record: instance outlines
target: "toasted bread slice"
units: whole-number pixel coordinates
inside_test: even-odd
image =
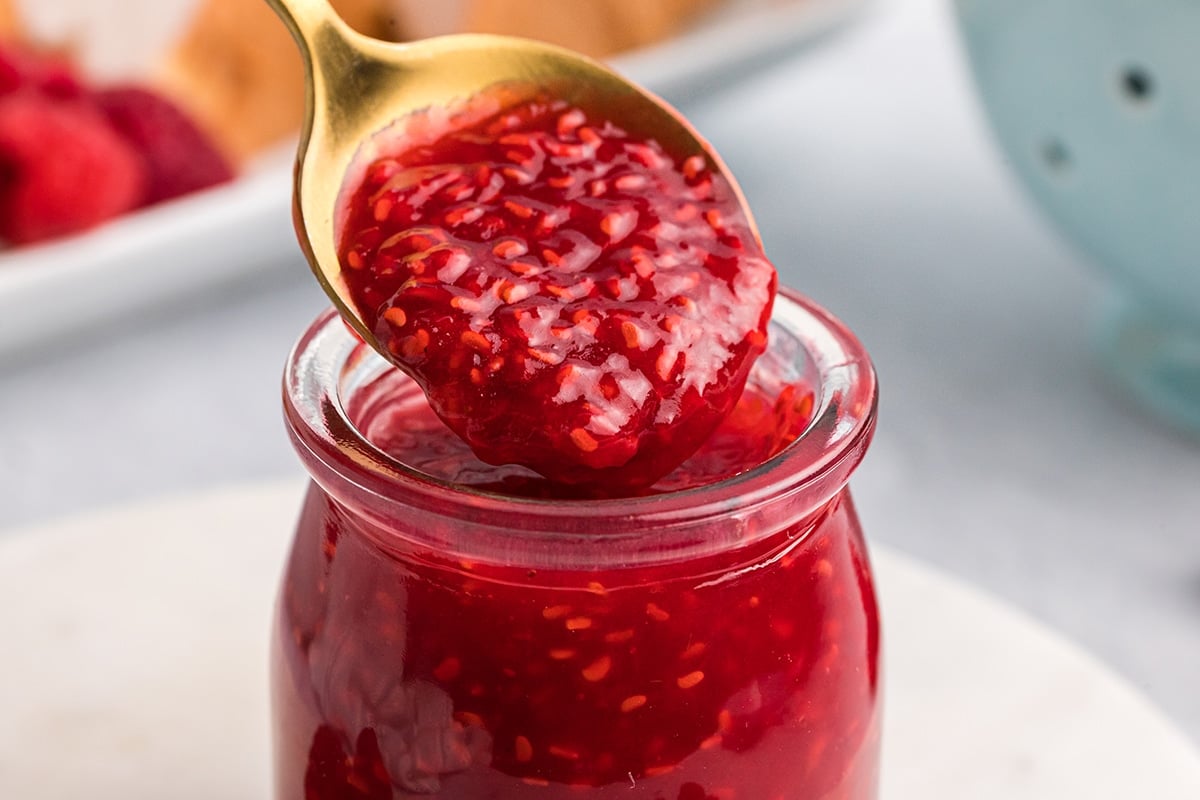
[[[720,0],[588,0],[584,2],[564,2],[560,0],[469,0],[464,20],[464,30],[522,36],[545,40],[594,56],[603,56],[649,44],[675,34],[712,7]]]
[[[22,31],[19,25],[19,20],[11,0],[0,0],[0,39],[7,40],[15,40],[22,38]]]
[[[196,117],[229,156],[240,161],[294,133],[302,120],[304,97],[303,71],[298,51],[286,27],[262,0],[204,0],[184,37],[170,53],[154,82]],[[395,15],[385,0],[333,0],[333,6],[352,27],[380,38],[396,38]]]
[[[461,32],[470,0],[385,0],[390,12],[407,39],[419,39]],[[568,0],[568,2],[576,2],[579,0]]]
[[[185,36],[171,52],[155,79],[157,86],[191,112],[234,160],[242,160],[295,132],[303,114],[303,75],[298,52],[284,26],[262,0],[203,0]],[[542,39],[595,56],[603,56],[653,42],[678,32],[712,7],[727,0],[436,0],[332,0],[333,5],[352,27],[371,35],[392,40],[412,39],[461,31],[497,33]]]

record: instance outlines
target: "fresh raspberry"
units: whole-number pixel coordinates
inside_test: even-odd
[[[58,100],[25,89],[0,96],[0,237],[14,245],[38,241],[88,228],[137,206],[143,195],[146,172],[135,150],[118,135],[95,109],[84,102]]]
[[[343,275],[364,321],[396,363],[420,383],[437,414],[489,464],[521,463],[558,482],[620,492],[650,485],[692,454],[736,404],[754,360],[763,350],[776,279],[730,184],[700,156],[677,160],[659,145],[560,101],[538,100],[506,109],[490,118],[371,164],[348,205],[339,248]]]
[[[47,96],[62,99],[75,99],[83,97],[86,91],[73,66],[67,59],[57,55],[36,53],[7,46],[0,46],[0,95],[23,89],[31,89]]]
[[[178,107],[162,96],[141,87],[123,86],[103,90],[95,93],[95,100],[114,128],[132,144],[144,161],[148,177],[147,190],[142,203],[148,205],[231,180],[234,174],[231,165],[202,131]]]

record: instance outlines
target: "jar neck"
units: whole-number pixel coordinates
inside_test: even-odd
[[[350,398],[390,366],[352,335],[333,312],[325,313],[303,336],[289,359],[284,386],[285,414],[294,443],[314,480],[345,510],[362,518],[377,537],[403,537],[406,542],[463,560],[544,569],[627,567],[692,560],[751,545],[814,518],[842,491],[869,444],[875,423],[876,381],[868,357],[857,339],[827,312],[786,289],[778,296],[769,333],[769,346],[754,370],[773,370],[808,385],[816,394],[812,419],[805,430],[778,455],[733,478],[677,492],[625,499],[551,501],[513,497],[477,491],[441,481],[406,466],[374,446],[357,428],[346,411]]]
[[[472,530],[470,548],[462,547],[456,536],[434,540],[429,519],[418,515],[382,523],[369,510],[348,508],[315,488],[324,509],[318,518],[338,531],[339,550],[347,547],[349,536],[360,554],[403,565],[404,571],[457,592],[465,585],[479,588],[498,585],[543,590],[603,593],[655,585],[661,590],[672,582],[683,581],[692,589],[731,582],[775,564],[814,558],[861,536],[847,488],[813,513],[781,529],[756,533],[726,546],[692,546],[672,552],[658,551],[652,535],[637,543],[646,557],[616,561],[611,557],[598,556],[589,561],[579,557],[563,558],[559,551],[574,549],[560,538],[546,542],[547,557],[540,559],[527,542],[513,547],[511,530],[499,534]],[[576,545],[586,548],[602,537],[592,536]],[[608,547],[610,553],[621,545]]]

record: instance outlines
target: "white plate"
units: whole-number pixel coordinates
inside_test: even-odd
[[[0,629],[4,630],[0,685],[0,797],[27,800],[263,800],[270,796],[266,683],[266,644],[275,585],[299,504],[301,487],[294,483],[246,487],[173,499],[68,521],[0,540]],[[876,548],[874,555],[885,618],[887,677],[883,800],[1130,800],[1196,800],[1200,795],[1200,758],[1184,738],[1128,686],[1073,646],[991,599],[894,553]]]
[[[198,288],[216,285],[236,276],[295,261],[298,257],[290,217],[290,153],[286,147],[234,183],[122,218],[86,234],[0,254],[0,355],[122,315],[164,299],[185,297]],[[729,7],[698,28],[662,44],[616,58],[616,68],[669,99],[678,102],[729,82],[818,39],[858,12],[870,0],[733,0]]]

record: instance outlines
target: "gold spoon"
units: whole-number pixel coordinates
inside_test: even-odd
[[[734,190],[753,231],[755,223],[735,182],[711,147],[674,110],[655,97],[592,60],[561,48],[520,38],[463,34],[399,44],[373,39],[351,29],[324,0],[266,0],[287,25],[300,48],[306,70],[307,106],[295,167],[294,216],[300,244],[316,276],[335,305],[364,340],[381,349],[357,313],[342,275],[338,252],[336,217],[342,188],[353,190],[352,172],[370,158],[365,147],[390,126],[420,112],[459,106],[502,84],[548,91],[554,96],[596,110],[630,132],[656,139],[678,159],[701,154],[713,170],[724,175]]]

